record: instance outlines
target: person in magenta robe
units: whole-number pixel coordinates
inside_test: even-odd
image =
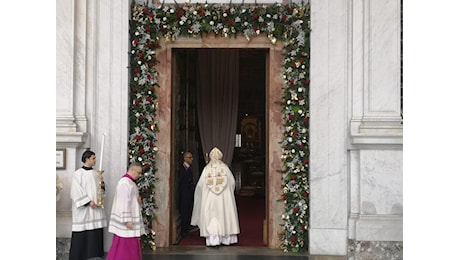
[[[136,181],[142,174],[142,167],[140,163],[136,162],[130,164],[128,171],[118,182],[114,197],[108,231],[113,234],[113,238],[111,246],[107,255],[107,260],[138,260],[142,259],[141,246],[141,242],[140,237],[144,234],[146,234],[141,212],[141,200],[140,200],[138,187]]]

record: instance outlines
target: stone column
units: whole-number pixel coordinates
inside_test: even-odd
[[[85,112],[85,96],[87,92],[85,81],[87,76],[86,55],[92,51],[91,46],[87,46],[88,38],[86,28],[88,7],[85,2],[77,1],[58,1],[56,5],[57,14],[56,19],[56,121],[56,140],[57,146],[66,147],[71,146],[76,147],[84,144],[86,140],[87,124],[87,118]]]
[[[373,0],[369,1],[355,0],[352,4],[352,18],[350,26],[352,30],[350,37],[351,83],[351,135],[353,144],[380,143],[402,144],[401,93],[400,85],[401,79],[401,41],[400,0]]]
[[[94,20],[97,32],[94,36],[96,52],[95,71],[95,83],[93,103],[93,123],[91,129],[94,151],[99,153],[102,134],[109,133],[105,138],[104,157],[104,179],[106,183],[106,213],[109,218],[117,182],[127,170],[128,162],[128,147],[129,123],[128,119],[129,99],[129,21],[131,9],[129,1],[119,0],[101,0],[96,2],[95,15],[96,19]],[[113,234],[105,232],[105,252],[109,249]]]
[[[106,187],[105,205],[107,216],[109,216],[116,184],[120,177],[127,171],[127,148],[129,129],[128,130],[129,86],[128,70],[129,62],[129,32],[130,2],[121,0],[79,1],[57,1],[57,12],[56,43],[57,49],[56,146],[67,148],[67,168],[56,172],[64,183],[61,199],[57,204],[56,238],[69,238],[71,234],[71,204],[69,193],[72,174],[82,164],[80,160],[82,152],[88,148],[96,152],[96,157],[100,158],[100,147],[102,134],[107,133],[105,141],[103,170]],[[104,245],[107,252],[113,237],[106,231]]]
[[[352,2],[350,55],[352,65],[350,87],[350,122],[349,133],[350,197],[349,236],[351,250],[358,254],[360,253],[352,248],[363,242],[370,246],[366,249],[367,253],[377,254],[383,251],[393,251],[394,247],[400,248],[394,252],[402,255],[402,244],[396,245],[399,241],[403,241],[403,153],[403,129],[401,111],[401,0],[370,0],[356,0]],[[360,247],[364,248],[363,243]]]
[[[76,168],[81,167],[81,152],[84,147],[89,147],[91,141],[88,127],[90,119],[87,109],[89,104],[86,99],[91,93],[93,87],[91,79],[92,75],[90,63],[88,59],[94,51],[92,43],[93,28],[87,25],[92,18],[90,13],[94,6],[83,1],[69,1],[56,1],[56,148],[65,148],[65,169],[55,170],[63,185],[59,200],[56,204],[56,222],[57,252],[68,252],[68,245],[71,234],[71,226],[72,222],[70,192],[72,176]]]
[[[310,135],[310,227],[309,253],[315,255],[347,255],[347,174],[346,131],[347,127],[346,116],[347,103],[346,103],[348,76],[347,66],[348,5],[348,1],[336,0],[312,0],[311,5],[311,59],[310,112],[311,116]]]
[[[311,206],[310,254],[347,255],[348,239],[363,241],[402,241],[402,129],[400,107],[400,1],[394,0],[362,0],[346,1],[330,0],[324,1],[312,0],[311,67],[311,125],[310,134],[311,156],[310,182],[311,190]]]

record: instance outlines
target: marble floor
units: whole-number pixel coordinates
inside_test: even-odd
[[[165,248],[158,248],[154,251],[143,250],[143,260],[169,260],[173,259],[182,260],[210,260],[214,259],[225,260],[260,260],[264,259],[271,260],[303,259],[310,260],[346,260],[347,256],[315,256],[307,254],[286,253],[281,251],[280,249],[273,249],[265,247],[250,247],[228,246],[222,246],[214,248],[202,246],[191,246],[189,247],[177,246]]]
[[[347,256],[325,256],[311,255],[307,253],[298,253],[300,254],[282,252],[279,248],[257,247],[229,246],[222,246],[214,248],[203,246],[174,246],[157,248],[155,251],[149,250],[143,250],[143,260],[215,260],[213,259],[222,260],[286,260],[290,259],[321,260],[348,260]],[[69,260],[70,239],[66,238],[57,239],[56,260]],[[97,260],[104,260],[105,258],[100,258]],[[372,259],[370,258],[361,258],[364,259]],[[401,258],[392,258],[395,259],[403,259]],[[386,258],[378,258],[382,260]]]

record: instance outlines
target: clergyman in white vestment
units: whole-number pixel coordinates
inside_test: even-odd
[[[228,166],[221,160],[224,154],[216,147],[210,151],[210,162],[205,166],[197,184],[195,191],[195,199],[191,222],[192,225],[197,225],[200,229],[200,236],[206,238],[206,246],[230,245],[238,242],[237,234],[240,233],[239,221],[234,193],[235,189],[235,180],[233,175]]]

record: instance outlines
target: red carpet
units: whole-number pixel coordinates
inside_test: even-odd
[[[242,197],[237,197],[236,200],[238,210],[240,229],[240,233],[238,236],[238,241],[237,246],[244,246],[255,247],[264,246],[263,241],[263,222],[265,214],[265,202],[264,198]],[[178,246],[203,246],[206,244],[205,239],[199,236],[199,229],[192,234],[191,238],[182,238]]]

